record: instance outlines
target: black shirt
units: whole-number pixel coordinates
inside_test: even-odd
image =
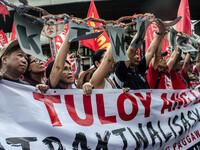
[[[115,69],[115,73],[121,82],[124,82],[124,86],[122,87],[129,87],[131,89],[149,89],[149,86],[147,81],[145,75],[146,70],[148,70],[148,67],[146,67],[146,60],[144,56],[141,61],[140,61],[138,66],[136,67],[135,71],[129,67],[130,68],[127,68],[124,61],[122,61],[118,62]]]
[[[13,80],[6,77],[3,77],[3,79],[14,82],[26,85],[30,85],[28,82],[24,81],[17,79],[19,80]]]

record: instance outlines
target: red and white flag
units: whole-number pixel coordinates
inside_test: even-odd
[[[150,25],[149,26],[146,31],[145,40],[145,52],[147,51],[151,43],[154,38],[155,33],[158,29],[155,23],[153,23]],[[168,42],[166,34],[163,40],[163,47],[162,51],[168,51],[168,55],[164,58],[168,59],[170,55],[169,45]]]
[[[7,15],[11,15],[10,14],[8,10],[6,5],[0,3],[0,14],[4,15],[3,16],[4,22],[6,20],[5,16]]]
[[[15,30],[14,21],[13,23],[11,36],[11,41],[18,39],[17,38],[16,31]]]
[[[184,33],[190,36],[192,36],[191,27],[191,22],[190,13],[188,0],[181,0],[178,11],[177,16],[177,17],[182,16],[182,19],[178,22],[176,26],[176,30]]]
[[[0,43],[3,47],[4,45],[4,44],[8,43],[8,41],[7,37],[3,31],[4,30],[0,30]]]
[[[107,34],[104,29],[100,29],[102,30],[94,30],[94,34],[96,32],[104,31],[100,36],[94,39],[84,40],[83,39],[80,43],[85,46],[90,48],[95,51],[99,49],[108,49],[108,48],[110,45],[110,40]],[[99,20],[99,16],[95,5],[94,0],[91,0],[91,1],[89,9],[87,16],[88,17],[98,18]],[[92,27],[101,27],[101,23],[98,22],[88,21],[88,25]]]

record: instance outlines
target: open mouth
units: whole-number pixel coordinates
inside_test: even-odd
[[[68,79],[73,79],[73,76],[71,75],[66,78]]]

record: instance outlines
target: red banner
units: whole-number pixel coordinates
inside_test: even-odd
[[[176,30],[184,33],[190,36],[192,36],[191,31],[191,24],[190,13],[188,0],[181,0],[178,11],[177,16],[177,17],[182,16],[182,19],[177,23]]]
[[[1,29],[0,34],[0,43],[3,47],[4,45],[4,44],[8,43],[7,37],[3,31]]]
[[[11,36],[11,41],[18,39],[17,38],[16,31],[15,30],[14,21],[13,23]]]
[[[10,15],[9,10],[8,12],[7,6],[3,5],[5,4],[0,4],[0,14],[2,14],[5,22],[5,15]]]
[[[102,30],[94,30],[94,34],[96,32],[104,31],[98,38],[86,40],[81,41],[80,43],[85,46],[90,48],[95,51],[99,49],[108,49],[108,48],[110,44],[110,40],[107,34],[104,29],[100,29]],[[99,16],[95,5],[93,0],[91,0],[90,6],[87,17],[90,17],[99,18]],[[96,22],[88,21],[88,25],[92,27],[101,27],[101,23]]]

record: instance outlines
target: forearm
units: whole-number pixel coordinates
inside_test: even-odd
[[[63,71],[67,55],[69,50],[70,44],[68,41],[68,34],[67,34],[65,39],[59,51],[58,55],[57,55],[53,66],[50,74],[50,79],[51,85],[54,89],[56,87],[60,79],[60,77]]]
[[[161,41],[157,50],[156,51],[154,58],[152,61],[152,63],[154,70],[157,70],[159,63],[160,59],[162,59],[161,55],[163,46],[163,42]]]
[[[112,53],[112,47],[110,46],[106,52],[104,56],[103,60],[100,65],[94,73],[90,81],[90,82],[94,87],[95,89],[99,89],[104,88],[105,83],[104,78],[106,78],[109,74],[114,61]]]
[[[176,61],[180,58],[181,54],[181,51],[179,47],[178,49],[179,53],[178,53],[174,51],[171,56],[167,64],[169,69],[170,70],[174,68],[178,61]]]
[[[61,46],[57,56],[56,55],[55,64],[54,62],[55,69],[58,68],[56,69],[61,69],[61,71],[64,67],[64,66],[68,52],[69,52],[70,44],[68,37],[68,32],[64,40],[62,45]]]
[[[148,49],[145,55],[146,61],[146,65],[148,66],[154,54],[156,53],[156,57],[157,56],[161,55],[163,44],[163,36],[161,35],[155,34],[155,36]]]

